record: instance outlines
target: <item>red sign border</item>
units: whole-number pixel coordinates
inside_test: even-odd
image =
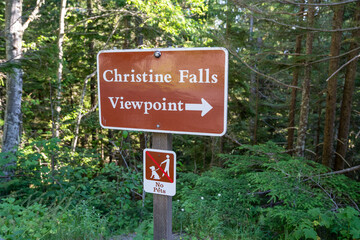
[[[150,150],[146,151],[146,155],[150,157],[150,158],[155,164],[165,175],[170,181],[172,183],[175,181],[169,177],[169,176],[156,161],[153,157],[149,152],[149,151]],[[146,157],[145,155],[145,159],[146,161]]]
[[[228,51],[226,48],[218,47],[210,47],[208,48],[166,48],[144,49],[136,49],[114,50],[104,50],[100,51],[97,55],[97,71],[98,93],[99,115],[99,121],[102,128],[118,130],[137,131],[162,133],[179,134],[193,135],[208,136],[222,136],[226,134],[227,128],[227,122],[228,88]],[[130,52],[152,52],[161,51],[159,52],[166,51],[212,51],[215,50],[220,50],[224,51],[225,55],[224,84],[224,111],[223,132],[219,133],[200,132],[190,131],[192,132],[184,131],[158,130],[154,129],[131,128],[121,127],[114,127],[104,126],[101,121],[102,118],[101,113],[100,89],[99,62],[99,55],[102,53]]]
[[[145,148],[143,151],[143,188],[145,192],[155,194],[165,195],[170,196],[174,196],[176,193],[176,172],[177,156],[175,152],[170,150],[165,150],[150,148]],[[174,166],[173,173],[173,182],[170,183],[157,180],[150,180],[146,179],[146,167],[145,169],[146,164],[146,160],[147,152],[154,152],[172,154],[173,156]],[[159,182],[163,184],[168,193],[165,194],[161,193],[156,193],[152,191],[147,191],[149,187],[153,187],[155,182]]]

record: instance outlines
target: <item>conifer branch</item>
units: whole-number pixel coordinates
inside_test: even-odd
[[[260,72],[255,69],[248,64],[240,58],[236,52],[231,49],[228,49],[230,52],[231,53],[241,62],[248,68],[252,71],[266,78],[275,82],[280,85],[284,86],[288,88],[292,88],[301,89],[300,87],[296,86],[289,85],[282,82],[273,77]]]

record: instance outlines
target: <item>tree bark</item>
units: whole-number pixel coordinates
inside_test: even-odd
[[[97,95],[96,88],[97,81],[96,80],[96,76],[95,76],[90,79],[90,94],[91,108],[92,108],[97,104],[96,93]],[[89,56],[88,60],[91,65],[96,64],[94,42],[94,40],[90,39],[88,43],[89,52]],[[92,0],[87,0],[87,12],[88,18],[91,18],[93,15],[93,5]],[[87,30],[88,33],[92,33],[93,31],[93,24],[91,21],[88,23]]]
[[[56,92],[55,111],[56,115],[55,120],[55,136],[53,137],[59,138],[60,136],[60,121],[62,93],[62,86],[63,64],[63,45],[65,34],[65,23],[66,7],[67,1],[65,0],[61,0],[60,16],[59,21],[59,26],[58,41],[57,46],[58,44],[58,59],[57,80]]]
[[[250,138],[252,146],[257,144],[257,138],[259,111],[258,113],[259,105],[259,98],[258,94],[259,88],[259,76],[253,71],[251,71],[250,76],[250,106],[251,110],[254,110],[254,116],[250,118],[249,122]],[[249,41],[250,39],[251,44],[253,44],[253,33],[254,21],[253,16],[250,16],[250,36]],[[258,50],[261,48],[262,44],[262,38],[258,36],[256,43],[254,47]],[[253,67],[253,68],[257,68],[256,62]]]
[[[22,76],[22,70],[19,65],[19,61],[22,56],[22,40],[23,36],[22,15],[22,0],[6,0],[5,19],[5,29],[6,51],[6,60],[14,64],[14,66],[11,72],[7,73],[6,84],[6,103],[4,121],[2,143],[2,153],[15,153],[20,142],[21,124],[22,124],[21,113],[21,104],[23,83]],[[8,158],[8,162],[2,166],[2,173],[5,180],[10,180],[15,174],[14,168],[16,165],[16,160],[12,158]]]
[[[321,161],[320,146],[320,137],[322,130],[321,126],[322,112],[322,100],[319,100],[317,104],[317,122],[315,142],[315,156],[316,162]]]
[[[289,122],[288,129],[287,148],[289,155],[293,155],[295,151],[294,150],[294,146],[295,124],[295,116],[296,106],[297,90],[296,88],[292,88],[289,109]],[[302,43],[303,35],[302,34],[296,36],[295,52],[296,56],[301,54],[302,47]],[[293,71],[293,77],[292,86],[297,86],[298,84],[299,75],[300,67],[296,66]],[[299,21],[302,21],[304,9],[303,5],[299,10]]]
[[[87,86],[89,79],[91,79],[96,75],[96,71],[95,71],[89,75],[85,78],[82,92],[78,109],[78,116],[77,116],[75,128],[73,142],[72,140],[71,148],[72,152],[75,152],[79,135],[80,129],[80,125],[82,118],[84,115],[83,113],[84,101],[86,93]],[[95,104],[92,108],[93,108],[97,105]]]
[[[324,140],[322,156],[322,164],[328,167],[332,167],[333,148],[334,136],[334,127],[336,112],[336,105],[337,83],[337,74],[328,80],[327,87],[326,110],[325,121],[324,136]],[[329,66],[329,77],[338,69],[339,65],[339,58],[337,57],[340,53],[341,44],[342,32],[333,32],[331,38],[330,57],[335,57],[330,59]],[[342,27],[344,10],[344,6],[342,5],[334,7],[333,25],[333,29],[341,29]]]
[[[128,49],[131,41],[131,33],[129,29],[130,28],[129,17],[124,17],[124,28],[126,29],[125,32],[125,36],[124,41],[122,47],[122,49]]]
[[[97,87],[97,82],[96,75],[90,78],[90,98],[91,108],[94,108],[97,104],[97,100],[96,96],[97,94],[97,90],[96,85]],[[95,46],[94,48],[95,43],[93,39],[89,39],[88,46],[89,50],[89,54],[88,61],[91,65],[89,66],[95,66],[96,64],[96,59]],[[93,0],[87,0],[87,16],[89,19],[94,16],[93,15]],[[91,143],[90,143],[93,148],[98,148],[98,146],[93,146],[94,142],[97,142],[98,138],[98,131],[97,127],[95,131],[94,129],[91,134]],[[89,34],[93,33],[93,24],[90,20],[87,26],[87,31]]]
[[[250,96],[249,98],[250,110],[255,109],[254,102],[255,104],[256,94],[256,73],[253,71],[251,71],[250,74]],[[255,119],[256,117],[251,116],[249,120],[249,126],[250,140],[252,145],[256,144],[257,140],[256,132],[257,132],[255,125]],[[249,28],[250,30],[249,35],[250,33],[249,39],[251,45],[253,41],[253,32],[254,22],[254,18],[251,14],[250,19],[250,24]],[[256,64],[254,67],[256,68]]]
[[[21,115],[21,104],[23,84],[22,75],[23,75],[22,70],[19,65],[19,61],[22,56],[22,40],[23,36],[22,15],[22,0],[6,0],[5,19],[6,54],[6,60],[14,64],[14,66],[11,72],[7,74],[6,85],[6,100],[5,119],[2,143],[2,152],[16,152],[18,146],[20,142],[20,131],[22,122]],[[5,177],[9,177],[13,174],[12,170],[4,170]],[[4,168],[14,166],[17,162],[11,162]]]
[[[344,169],[344,163],[343,159],[345,158],[347,150],[350,124],[351,112],[352,106],[353,94],[355,86],[355,80],[357,68],[357,59],[349,64],[346,69],[345,77],[345,81],[342,100],[340,118],[338,133],[336,152],[334,168],[336,170],[340,170]],[[360,45],[358,39],[360,39],[360,30],[357,30],[352,33],[352,38],[353,40],[350,45],[350,50],[358,49]],[[360,26],[360,2],[357,2],[356,9],[354,19],[358,26]],[[352,59],[358,55],[360,51],[357,50],[350,53],[348,57],[348,61]]]
[[[2,144],[2,152],[16,152],[20,142],[22,119],[21,105],[23,86],[23,78],[22,80],[23,73],[20,64],[20,60],[22,57],[22,43],[24,31],[34,19],[38,17],[38,13],[41,6],[44,2],[41,0],[37,0],[35,7],[23,25],[22,22],[22,0],[6,0],[5,13],[5,30],[6,52],[6,60],[13,65],[12,71],[7,74],[6,83],[6,102],[3,131]],[[14,174],[12,167],[16,165],[16,162],[12,160],[6,164],[2,170],[4,175],[5,179],[11,178]]]
[[[302,85],[302,100],[301,104],[299,121],[298,134],[296,148],[296,152],[297,156],[304,157],[307,127],[309,111],[310,93],[311,71],[312,67],[309,63],[310,61],[306,59],[305,73],[304,79]],[[306,33],[306,55],[311,56],[313,49],[313,43],[314,33],[310,31]],[[314,25],[315,10],[313,6],[310,5],[308,8],[308,19],[307,17],[308,26],[311,27]],[[312,4],[314,0],[310,0],[309,3]]]
[[[293,155],[294,151],[294,144],[295,124],[295,118],[296,106],[297,90],[296,88],[292,88],[290,104],[289,121],[288,130],[287,149],[289,150],[288,154]],[[295,67],[293,71],[293,78],[292,85],[297,87],[298,83],[300,67]],[[295,54],[299,54],[301,53],[301,49],[302,35],[298,35],[296,38]]]

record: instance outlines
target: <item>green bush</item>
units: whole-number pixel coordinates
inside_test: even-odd
[[[40,204],[41,208],[51,206],[57,210],[60,206],[60,202],[70,206],[74,206],[71,211],[78,210],[84,201],[88,207],[84,209],[89,209],[94,211],[106,220],[107,230],[114,233],[121,232],[126,232],[135,229],[143,219],[147,219],[151,211],[149,206],[150,200],[143,199],[142,186],[142,176],[141,172],[115,165],[114,163],[106,164],[102,167],[98,166],[100,161],[98,155],[88,151],[78,149],[78,152],[74,153],[67,147],[59,145],[57,139],[53,139],[49,141],[36,141],[21,149],[12,157],[16,158],[17,164],[15,171],[16,177],[7,182],[0,182],[0,197],[5,199],[10,196],[16,203],[25,201],[35,203],[29,206],[15,205],[20,211],[19,218],[23,219],[23,213],[30,210]],[[71,235],[73,231],[65,225],[58,232],[66,236],[67,232]],[[53,171],[51,168],[51,160],[54,154],[56,154],[56,167]],[[0,157],[0,163],[5,164],[5,159]],[[41,227],[41,231],[36,231],[39,233],[48,229]],[[0,201],[1,205],[6,203]],[[65,214],[70,214],[70,212],[65,212]],[[39,215],[43,214],[40,210]]]
[[[107,235],[107,219],[99,214],[93,207],[89,206],[84,202],[73,207],[69,206],[62,207],[61,205],[55,206],[55,205],[48,207],[42,204],[36,203],[27,206],[23,206],[16,203],[14,198],[6,198],[0,205],[0,234],[4,239],[13,240],[11,239],[18,240],[25,239],[29,240],[46,239],[68,240],[83,239],[101,239]]]
[[[264,145],[250,146],[244,146],[238,149],[236,154],[220,155],[225,161],[225,169],[214,168],[200,176],[190,173],[180,173],[179,176],[177,193],[174,204],[174,226],[177,231],[188,233],[200,239],[359,239],[360,219],[357,205],[360,201],[360,184],[342,175],[328,174],[328,169],[317,163],[300,158],[295,158],[283,153],[283,149],[270,142]]]
[[[220,155],[224,163],[224,168],[214,168],[200,174],[178,172],[177,194],[173,199],[173,227],[174,231],[185,235],[184,239],[326,239],[360,239],[360,220],[358,208],[360,200],[360,184],[343,175],[329,174],[329,170],[317,163],[300,158],[294,158],[284,153],[281,147],[271,142],[262,145],[242,147],[234,150],[232,154]],[[97,155],[87,151],[80,151],[76,154],[54,141],[40,141],[26,147],[11,157],[17,158],[18,165],[15,170],[17,177],[10,181],[1,183],[0,218],[0,236],[6,239],[103,239],[107,237],[132,232],[137,232],[136,239],[151,239],[153,235],[152,220],[152,195],[145,196],[142,191],[142,176],[141,171],[124,168],[111,163],[100,167]],[[50,161],[53,153],[59,151],[57,168],[52,171],[48,165],[39,165],[39,161]]]

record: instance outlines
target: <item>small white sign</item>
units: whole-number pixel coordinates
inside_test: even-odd
[[[170,196],[174,196],[176,193],[176,153],[172,151],[161,150],[155,149],[144,149],[143,154],[143,167],[144,191],[150,193]]]

